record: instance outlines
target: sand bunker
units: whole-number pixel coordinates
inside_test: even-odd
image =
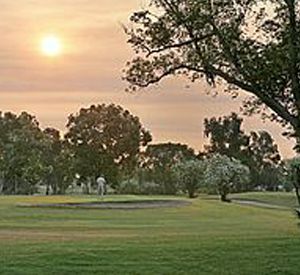
[[[20,204],[17,206],[26,207],[32,207],[53,208],[73,208],[96,209],[114,209],[125,210],[146,209],[157,208],[176,207],[180,207],[190,205],[190,202],[182,200],[135,200],[131,201],[112,201],[108,202],[102,201],[84,202],[80,203],[70,203],[38,204]]]

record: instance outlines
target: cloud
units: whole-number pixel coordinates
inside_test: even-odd
[[[141,118],[142,122],[149,128],[154,135],[155,141],[173,141],[187,143],[196,148],[201,149],[204,143],[202,123],[205,117],[226,115],[233,111],[238,111],[241,99],[234,101],[224,95],[214,98],[205,95],[208,90],[207,84],[201,83],[194,85],[189,89],[185,88],[187,82],[176,79],[169,79],[159,86],[133,95],[124,93],[126,85],[121,79],[121,71],[126,61],[130,59],[133,53],[126,43],[126,38],[119,23],[128,23],[128,18],[133,11],[145,6],[146,0],[100,0],[22,0],[14,1],[0,0],[0,14],[1,18],[0,27],[1,42],[0,47],[0,110],[18,112],[25,110],[36,115],[41,122],[43,127],[51,125],[64,131],[67,117],[70,113],[77,112],[81,107],[104,102],[108,103],[113,102],[120,104]],[[65,53],[61,58],[50,60],[41,55],[39,49],[40,38],[50,32],[57,34],[64,41]],[[271,131],[280,145],[281,150],[287,156],[293,155],[292,144],[281,137],[281,128],[274,124],[262,124],[259,118],[245,119],[245,129],[250,130],[266,129]]]

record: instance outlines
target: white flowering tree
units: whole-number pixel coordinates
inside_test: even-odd
[[[206,162],[201,160],[190,160],[182,162],[180,164],[176,165],[174,169],[179,181],[180,185],[183,190],[183,191],[188,193],[189,198],[194,198],[196,197],[196,193],[199,189],[204,183],[205,179],[206,167]]]
[[[230,158],[224,155],[216,154],[207,160],[206,180],[208,187],[213,189],[220,195],[221,201],[225,202],[229,202],[227,195],[232,192],[242,190],[243,185],[246,185],[249,181],[249,170],[247,166],[245,166],[239,161],[233,158]]]

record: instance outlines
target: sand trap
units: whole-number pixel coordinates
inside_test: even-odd
[[[134,200],[132,201],[112,201],[108,202],[98,201],[90,202],[74,203],[70,203],[38,204],[18,204],[18,206],[23,207],[31,207],[52,208],[73,208],[96,209],[115,209],[124,210],[147,209],[158,208],[177,207],[181,207],[186,206],[191,204],[190,202],[182,200]]]

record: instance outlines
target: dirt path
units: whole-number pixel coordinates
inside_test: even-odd
[[[264,202],[252,200],[242,199],[233,199],[232,202],[235,203],[243,205],[247,205],[260,207],[274,209],[286,210],[290,210],[291,208],[283,206],[272,204],[271,204]]]

